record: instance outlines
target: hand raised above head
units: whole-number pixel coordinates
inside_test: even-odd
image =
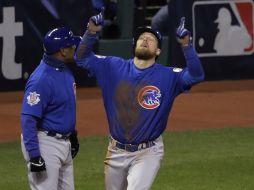
[[[190,35],[190,33],[185,27],[185,17],[182,17],[179,25],[176,31],[176,34],[178,38],[183,38],[188,35]]]
[[[191,39],[189,29],[188,31],[185,27],[185,17],[182,17],[179,25],[177,29],[176,30],[177,41],[183,46],[189,46],[191,43]]]
[[[93,21],[94,24],[98,26],[99,25],[103,25],[104,23],[104,8],[102,8],[101,12],[98,14],[91,17],[90,20]]]
[[[98,14],[94,16],[91,17],[87,26],[88,30],[91,34],[96,34],[96,33],[101,31],[102,29],[102,27],[104,23],[104,8],[102,8],[102,11]]]

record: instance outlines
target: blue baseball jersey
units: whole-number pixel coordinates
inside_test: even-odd
[[[89,71],[91,76],[95,76],[101,88],[109,126],[110,133],[113,138],[122,143],[133,144],[138,144],[155,139],[160,136],[165,129],[167,124],[169,114],[176,96],[185,91],[189,90],[191,86],[204,80],[204,72],[202,66],[194,48],[190,43],[187,47],[182,47],[187,66],[185,69],[168,67],[155,63],[147,69],[138,69],[135,65],[133,59],[127,60],[117,57],[95,56],[92,50],[93,45],[98,38],[98,34],[92,34],[88,31],[86,31],[78,48],[75,57],[77,65]]]
[[[138,144],[149,140],[153,140],[160,136],[166,127],[169,113],[171,109],[175,97],[181,93],[190,89],[190,86],[185,84],[182,79],[185,70],[178,68],[166,67],[157,63],[146,69],[139,69],[133,64],[133,59],[127,60],[117,57],[97,57],[91,54],[82,61],[77,60],[77,64],[84,67],[90,71],[90,74],[96,76],[98,82],[102,90],[103,98],[109,124],[110,133],[113,138],[123,143]]]
[[[26,85],[25,90],[21,113],[22,129],[23,133],[23,137],[26,148],[29,151],[35,151],[38,155],[38,145],[33,142],[37,142],[37,130],[40,128],[49,131],[58,133],[65,134],[75,131],[76,119],[76,86],[74,78],[72,73],[67,66],[63,63],[51,57],[44,55],[44,56],[38,67],[35,70],[30,77]],[[36,122],[32,121],[36,117]],[[36,126],[33,126],[35,122]]]

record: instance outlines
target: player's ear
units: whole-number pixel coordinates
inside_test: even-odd
[[[159,56],[161,52],[161,49],[157,48],[156,52],[156,56]]]
[[[65,57],[68,56],[69,48],[71,47],[66,47],[68,48],[61,48],[60,50],[60,54],[63,56],[61,57]]]
[[[66,54],[65,48],[60,48],[59,53],[63,56],[67,55]]]

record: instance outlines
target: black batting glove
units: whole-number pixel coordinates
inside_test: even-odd
[[[79,150],[79,144],[77,136],[77,131],[73,132],[70,136],[71,149],[71,153],[73,159],[77,154]]]
[[[30,159],[30,171],[33,172],[38,172],[45,171],[46,169],[45,161],[44,160],[41,156],[36,156],[38,157],[34,157]]]

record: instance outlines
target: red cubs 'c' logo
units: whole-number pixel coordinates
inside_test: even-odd
[[[154,109],[160,106],[160,101],[161,95],[160,91],[157,87],[153,86],[146,86],[140,90],[138,94],[138,101],[141,106],[146,109]]]

